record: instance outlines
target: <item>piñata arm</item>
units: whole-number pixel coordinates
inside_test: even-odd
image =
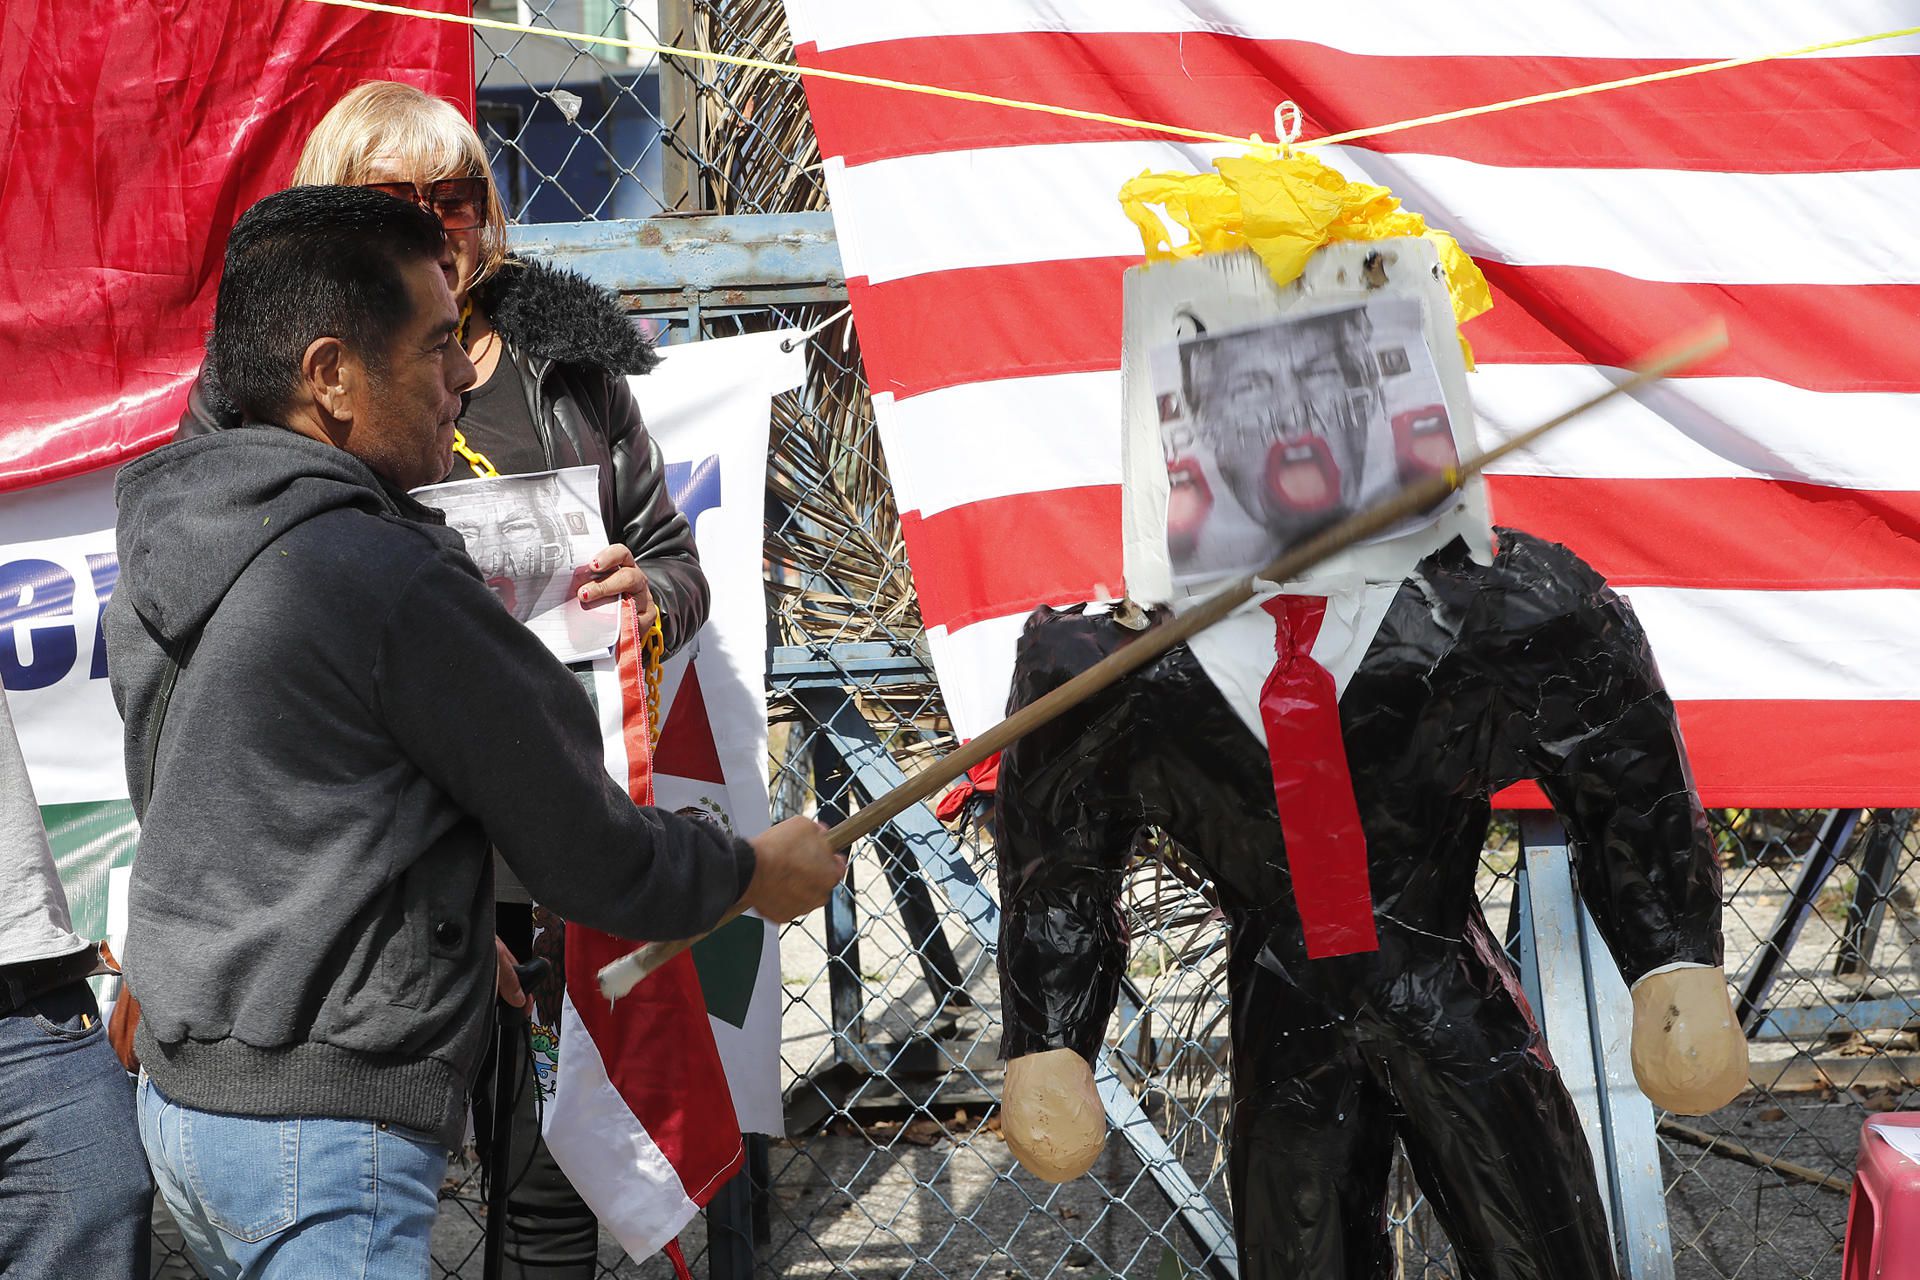
[[[1564,547],[1503,529],[1501,561],[1510,576],[1501,615],[1511,631],[1502,638],[1501,672],[1511,700],[1503,731],[1512,735],[1571,836],[1580,891],[1628,982],[1675,963],[1718,965],[1722,960],[1720,874],[1706,820],[1696,794],[1673,703],[1663,686],[1644,630],[1628,605],[1596,572]]]
[[[1124,679],[1023,738],[1007,750],[1001,762],[996,807],[996,839],[1002,910],[998,959],[1005,1024],[1002,1053],[1010,1059],[1065,1046],[1092,1060],[1104,1036],[1126,960],[1127,932],[1118,902],[1126,857],[1141,823],[1139,804],[1131,792],[1131,713]],[[1127,634],[1106,618],[1041,610],[1030,619],[1021,640],[1008,711],[1027,705],[1097,661]]]

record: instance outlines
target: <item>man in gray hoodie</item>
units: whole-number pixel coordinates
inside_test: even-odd
[[[750,844],[666,811],[636,807],[603,770],[597,721],[581,686],[495,598],[440,515],[406,493],[447,474],[454,422],[474,372],[460,346],[438,221],[409,203],[363,188],[299,187],[268,197],[244,215],[230,237],[208,354],[249,426],[165,447],[123,469],[117,488],[120,577],[106,619],[112,687],[123,717],[130,792],[144,825],[130,899],[125,975],[142,1005],[140,1123],[157,1182],[203,1267],[213,1275],[424,1276],[437,1190],[489,1032],[495,976],[490,845],[535,896],[568,919],[638,940],[696,935],[738,902],[783,921],[822,904],[844,868],[815,823],[791,819]]]

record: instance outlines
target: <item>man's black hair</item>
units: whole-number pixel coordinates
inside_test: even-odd
[[[414,258],[439,259],[445,235],[437,218],[412,203],[362,187],[313,185],[289,188],[260,200],[242,216],[229,237],[207,354],[221,384],[243,415],[254,421],[277,422],[294,401],[304,352],[317,337],[337,337],[378,375],[400,331],[413,319],[402,268]]]

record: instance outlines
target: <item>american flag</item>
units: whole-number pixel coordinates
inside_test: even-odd
[[[1707,803],[1797,806],[1910,803],[1920,768],[1920,374],[1911,336],[1920,293],[1920,242],[1907,212],[1920,202],[1920,40],[1908,37],[1383,134],[1314,153],[1349,176],[1386,186],[1477,258],[1497,305],[1466,328],[1480,365],[1470,379],[1483,448],[1604,389],[1635,355],[1709,316],[1725,317],[1732,346],[1683,377],[1616,401],[1490,479],[1495,519],[1573,546],[1629,597],[1652,637]],[[1019,627],[1033,606],[1117,595],[1121,574],[1121,275],[1142,253],[1115,193],[1143,169],[1202,171],[1235,146],[1187,143],[1141,130],[809,77],[808,92],[875,405],[933,655],[958,733],[973,736],[1001,716]],[[1303,109],[1306,139],[1504,99],[1911,26],[1911,0],[1706,5],[1502,0],[1302,7],[1261,0],[894,0],[883,6],[786,0],[801,64],[1268,139],[1283,99]]]

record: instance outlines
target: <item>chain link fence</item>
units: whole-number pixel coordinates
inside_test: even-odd
[[[1019,1170],[998,1131],[1000,1000],[992,962],[994,867],[988,800],[973,799],[945,825],[923,809],[858,848],[832,907],[783,934],[785,1137],[753,1145],[748,1168],[682,1240],[696,1275],[1179,1278],[1221,1274],[1207,1241],[1227,1220],[1225,1161],[1229,1104],[1223,928],[1202,884],[1158,847],[1144,847],[1124,900],[1135,939],[1113,1057],[1117,1081],[1137,1117],[1083,1180],[1052,1187]],[[1709,1118],[1660,1117],[1662,1168],[1677,1277],[1836,1278],[1860,1123],[1875,1112],[1910,1107],[1920,1070],[1920,873],[1915,811],[1720,810],[1711,815],[1724,872],[1726,960],[1751,1035],[1754,1088]],[[852,326],[823,303],[804,307],[733,306],[652,315],[669,340],[828,322],[808,345],[808,382],[776,403],[767,493],[766,583],[774,664],[770,769],[776,817],[806,812],[832,822],[953,744],[933,677]],[[572,222],[679,212],[774,213],[825,209],[818,151],[794,78],[484,30],[476,35],[480,125],[515,222]],[[779,0],[480,0],[476,13],[544,26],[787,60],[792,53]],[[477,1167],[464,1155],[451,1169],[433,1247],[436,1277],[480,1277],[485,1210]],[[1402,1160],[1393,1177],[1389,1209],[1403,1280],[1454,1280],[1460,1275]],[[1512,918],[1519,849],[1509,822],[1491,833],[1481,875],[1483,909],[1497,932]],[[631,1261],[603,1237],[601,1277],[671,1276],[664,1258]],[[156,1235],[155,1276],[192,1275],[163,1226]]]

